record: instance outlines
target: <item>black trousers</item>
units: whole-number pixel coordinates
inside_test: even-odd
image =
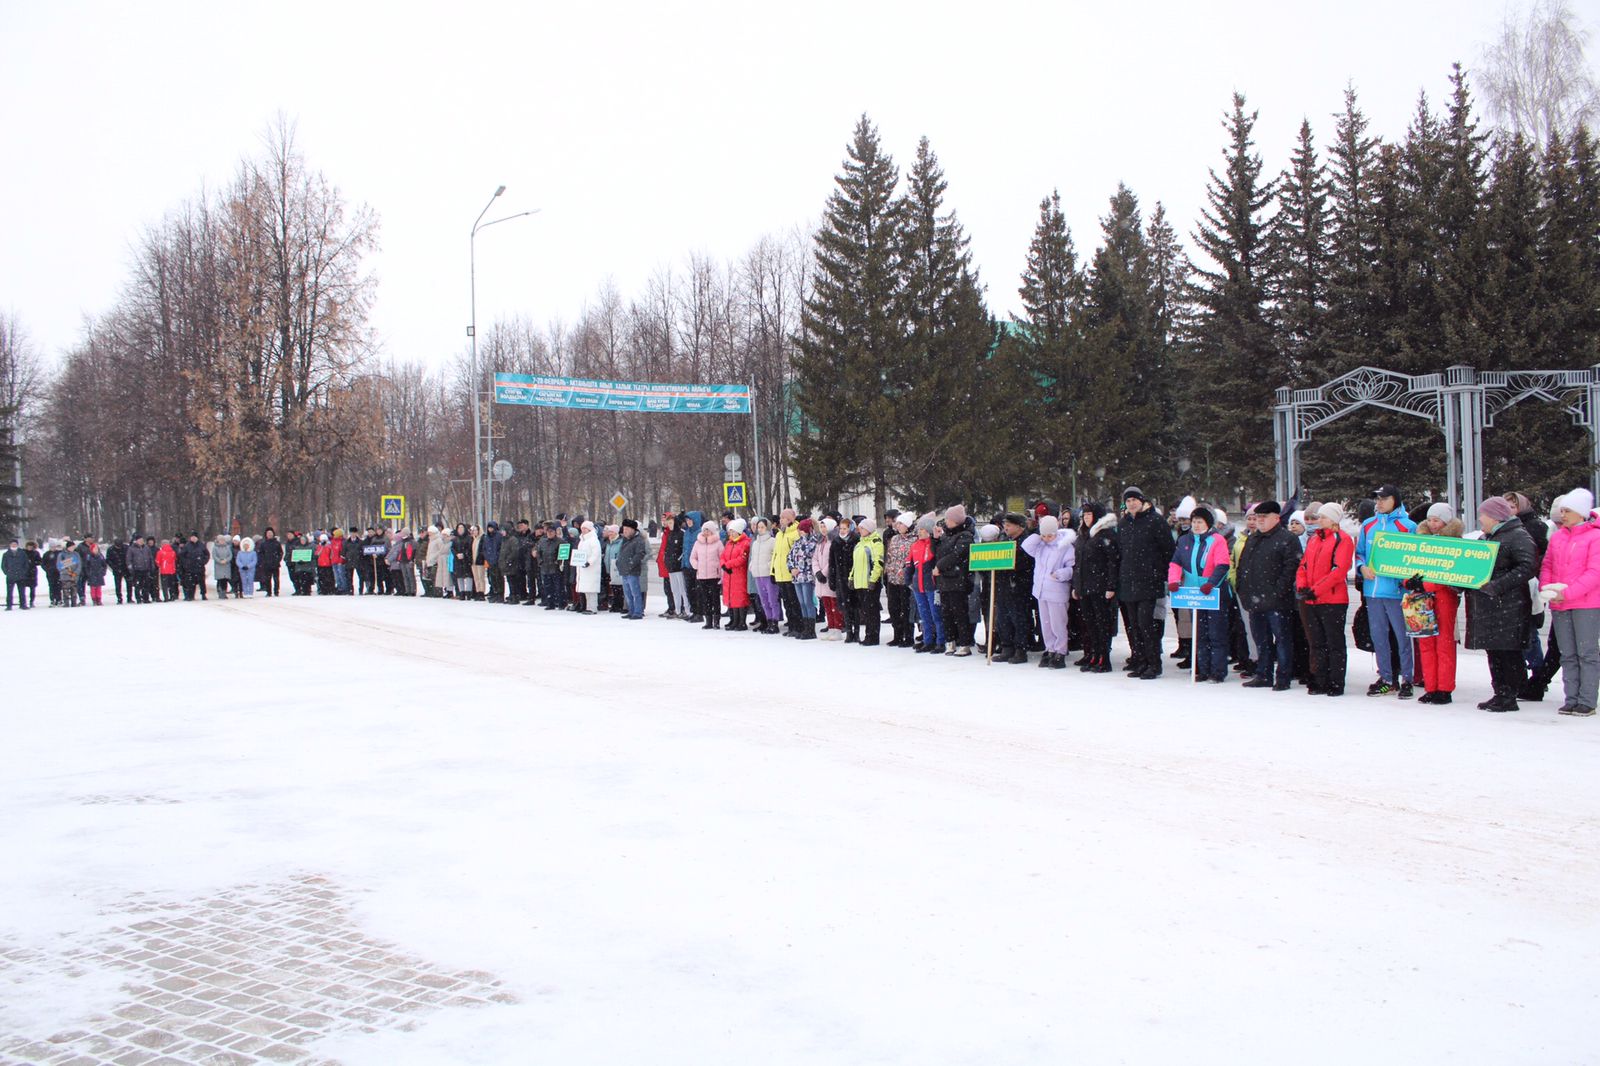
[[[1486,652],[1494,692],[1497,697],[1505,697],[1516,698],[1527,680],[1527,668],[1521,647],[1515,650],[1506,651],[1490,650]]]
[[[128,571],[113,569],[112,573],[115,597],[118,603],[123,602],[125,589],[129,600],[133,600],[135,593],[135,586],[131,575]]]
[[[6,609],[11,609],[13,605],[13,595],[15,595],[22,608],[26,609],[30,607],[29,593],[33,586],[21,583],[8,578],[7,583]]]
[[[506,597],[508,601],[514,603],[527,599],[526,573],[520,572],[506,573],[507,587]]]
[[[1124,612],[1124,619],[1132,653],[1131,660],[1147,670],[1160,671],[1162,667],[1160,637],[1161,630],[1154,613],[1157,600],[1124,601],[1121,606]]]
[[[191,601],[195,598],[195,594],[198,588],[202,599],[206,596],[203,578],[192,574],[182,574],[181,579],[184,599]]]
[[[1319,687],[1342,689],[1346,682],[1347,653],[1345,626],[1348,604],[1302,604],[1307,624],[1307,635],[1314,667],[1313,679]]]
[[[784,615],[791,630],[799,623],[803,616],[798,595],[793,581],[777,582],[777,586]]]
[[[1077,601],[1082,611],[1084,631],[1084,651],[1090,656],[1092,661],[1109,663],[1112,641],[1115,635],[1117,607],[1116,599],[1107,599],[1103,593],[1097,596],[1088,596]]]
[[[491,602],[499,602],[504,599],[503,578],[503,573],[498,565],[489,565],[485,567],[487,590],[486,599]]]
[[[996,595],[996,647],[1004,645],[1016,648],[1026,648],[1032,636],[1031,593],[1020,594],[1003,586]]]
[[[162,598],[164,602],[172,602],[177,600],[179,596],[179,580],[177,574],[162,574],[159,578],[161,585]]]
[[[893,632],[893,639],[907,644],[913,639],[915,631],[914,614],[910,585],[892,583],[887,586],[889,615]]]
[[[268,596],[275,596],[280,594],[280,576],[278,568],[274,568],[269,571],[258,573],[258,580],[264,594]]]
[[[938,595],[947,643],[952,643],[959,647],[972,647],[974,643],[974,628],[969,610],[968,595],[966,591],[941,591]]]
[[[859,626],[863,631],[862,642],[873,646],[880,642],[881,613],[879,606],[879,587],[874,584],[864,589],[852,589],[851,598],[856,607],[848,627],[848,632],[854,636]]]

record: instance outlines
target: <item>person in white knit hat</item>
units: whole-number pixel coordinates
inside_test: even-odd
[[[1595,501],[1588,489],[1578,488],[1556,499],[1551,512],[1558,525],[1551,535],[1540,571],[1541,596],[1552,616],[1552,641],[1559,649],[1566,700],[1559,713],[1578,716],[1594,716],[1600,684],[1600,527],[1591,517]]]

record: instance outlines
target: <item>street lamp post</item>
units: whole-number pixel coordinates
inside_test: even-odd
[[[475,221],[471,231],[469,246],[469,278],[471,309],[471,322],[467,331],[471,342],[471,373],[473,381],[474,470],[472,500],[476,523],[480,529],[485,528],[489,509],[492,505],[492,485],[484,476],[481,412],[480,377],[476,343],[475,276],[475,237],[480,229],[505,221],[538,213],[536,209],[517,213],[483,223],[483,217],[507,188],[502,183],[495,191]],[[492,441],[490,447],[492,461]]]

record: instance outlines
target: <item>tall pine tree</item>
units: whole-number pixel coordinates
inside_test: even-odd
[[[1231,496],[1234,488],[1248,495],[1270,492],[1274,476],[1271,410],[1275,389],[1290,382],[1289,370],[1276,343],[1269,316],[1270,226],[1269,207],[1275,198],[1275,183],[1262,179],[1263,164],[1252,139],[1257,113],[1245,111],[1245,96],[1235,92],[1232,109],[1224,123],[1228,136],[1222,171],[1211,171],[1202,223],[1193,237],[1203,258],[1195,264],[1194,302],[1196,313],[1189,378],[1194,398],[1188,406],[1190,434],[1212,443],[1213,495]]]
[[[1318,158],[1309,121],[1303,120],[1290,165],[1279,180],[1277,224],[1274,229],[1274,292],[1283,357],[1297,386],[1314,386],[1328,379],[1333,368],[1328,321],[1328,305],[1330,284],[1329,191],[1326,171]]]
[[[1099,456],[1123,483],[1135,483],[1152,493],[1164,494],[1173,485],[1177,472],[1171,465],[1173,368],[1166,365],[1157,294],[1157,281],[1136,195],[1124,185],[1119,185],[1101,222],[1102,243],[1095,253],[1086,281],[1083,319],[1090,350],[1086,356],[1114,374],[1127,396],[1119,406],[1110,453]]]
[[[1097,466],[1113,467],[1125,393],[1119,368],[1084,334],[1084,278],[1057,191],[1040,203],[1039,213],[1019,291],[1025,314],[1016,331],[1016,344],[1045,401],[1038,443],[1050,445],[1051,454],[1037,456],[1037,468],[1055,473],[1056,487],[1081,496],[1090,482],[1085,472]],[[1052,487],[1041,477],[1040,489]]]
[[[996,335],[969,257],[968,240],[954,213],[943,209],[947,181],[927,138],[923,137],[895,213],[901,228],[897,260],[901,270],[899,318],[905,326],[888,383],[893,401],[894,487],[899,494],[922,503],[950,503],[997,491],[995,467],[1015,443],[999,436],[1017,423],[1006,411],[1025,399],[1013,390],[987,389],[990,404],[978,403],[977,389],[1001,369],[989,366]],[[881,515],[886,505],[887,481],[879,480],[875,502]]]
[[[805,301],[794,364],[803,426],[794,450],[794,471],[805,503],[836,503],[847,494],[868,487],[881,499],[890,475],[895,406],[889,380],[904,337],[900,273],[897,259],[902,241],[895,191],[899,174],[891,157],[883,150],[877,129],[864,114],[859,121],[815,240],[812,291]]]

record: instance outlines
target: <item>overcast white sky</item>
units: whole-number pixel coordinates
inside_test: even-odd
[[[297,120],[302,150],[354,201],[371,204],[382,221],[375,323],[388,355],[435,362],[466,344],[469,226],[497,184],[505,183],[504,210],[543,209],[479,235],[479,317],[572,318],[608,276],[628,296],[656,269],[694,251],[734,258],[762,235],[812,223],[819,215],[857,115],[869,112],[903,167],[925,133],[940,156],[995,312],[1009,313],[1041,196],[1058,186],[1081,253],[1092,247],[1107,199],[1121,179],[1149,206],[1162,199],[1187,238],[1223,140],[1219,121],[1236,87],[1262,112],[1257,137],[1271,169],[1283,166],[1302,115],[1326,144],[1346,81],[1355,82],[1377,133],[1399,136],[1422,88],[1440,100],[1451,60],[1474,61],[1504,12],[1500,0],[1348,0],[1344,3],[884,3],[407,3],[133,4],[0,0],[0,224],[0,297],[50,358],[75,341],[84,319],[114,303],[139,232],[206,185],[223,183],[280,109]],[[1592,31],[1600,20],[1600,0],[1573,4]]]

